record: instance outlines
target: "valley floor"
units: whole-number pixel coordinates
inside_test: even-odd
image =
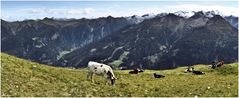
[[[128,74],[129,70],[119,70],[113,71],[118,79],[115,86],[113,87],[105,84],[104,78],[97,76],[94,78],[96,83],[92,83],[86,80],[87,73],[87,69],[75,69],[59,68],[43,65],[37,63],[31,62],[8,55],[1,52],[1,96],[40,96],[44,97],[46,96],[50,97],[55,96],[55,97],[70,96],[116,96],[116,97],[123,96],[143,96],[147,97],[168,96],[182,97],[187,96],[199,96],[230,97],[234,97],[238,96],[238,67],[237,63],[227,64],[221,68],[213,69],[206,65],[194,65],[195,70],[199,70],[205,72],[205,75],[194,75],[191,73],[185,73],[183,72],[186,67],[181,67],[176,69],[168,70],[146,70],[145,72],[138,74]],[[155,79],[152,73],[157,72],[166,76],[165,78]]]

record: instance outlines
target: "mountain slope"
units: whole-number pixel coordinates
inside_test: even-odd
[[[234,16],[230,15],[232,16],[228,16],[224,17],[233,27],[238,28],[238,17]]]
[[[206,17],[200,13],[188,18],[181,17],[173,14],[169,14],[165,16],[146,20],[139,24],[132,26],[128,28],[109,35],[98,42],[90,44],[80,49],[74,51],[64,56],[61,60],[66,62],[61,62],[64,64],[70,66],[78,67],[82,67],[86,66],[87,62],[91,60],[101,62],[112,64],[112,63],[121,62],[115,65],[117,67],[121,66],[122,67],[132,68],[141,67],[148,69],[162,69],[175,68],[179,66],[192,65],[200,63],[204,63],[209,64],[213,61],[222,59],[228,63],[235,62],[237,59],[237,51],[238,47],[237,42],[238,30],[230,25],[225,19],[218,15],[214,15],[214,16],[210,18]]]
[[[109,34],[114,32],[132,24],[126,19],[124,18],[114,18],[110,16],[109,17],[94,19],[86,19],[60,20],[56,20],[49,18],[45,18],[42,20],[29,20],[18,22],[20,21],[13,22],[9,22],[1,20],[2,25],[1,26],[2,30],[1,33],[2,51],[19,57],[36,61],[45,64],[54,64],[58,60],[64,55],[76,49],[83,47],[88,44],[99,40],[103,38]]]
[[[15,56],[45,64],[56,66],[75,67],[84,67],[89,60],[94,60],[100,62],[107,63],[116,67],[114,68],[124,67],[131,68],[140,67],[152,69],[160,69],[175,68],[179,66],[191,65],[199,63],[210,63],[214,60],[224,59],[228,63],[238,60],[236,55],[238,47],[237,42],[237,35],[238,30],[237,25],[238,18],[233,16],[224,17],[217,15],[215,11],[203,12],[204,11],[194,12],[194,16],[188,17],[186,12],[179,12],[173,13],[163,13],[155,15],[147,14],[140,16],[135,15],[131,17],[121,17],[115,18],[110,16],[94,19],[61,19],[45,18],[41,20],[30,20],[10,22],[1,20],[1,36],[2,52],[8,53]]]
[[[14,57],[3,53],[1,53],[1,83],[1,95],[4,96],[69,96],[69,95],[66,91],[66,87],[73,87],[77,84],[74,83],[81,82],[76,78],[80,77],[84,77],[84,75],[78,74],[82,72],[81,71],[63,68],[58,68],[52,67],[45,65],[43,65]]]
[[[200,96],[234,97],[238,96],[238,75],[238,68],[237,63],[227,64],[220,68],[214,70],[204,65],[195,65],[194,68],[201,71],[206,72],[206,74],[201,76],[194,75],[191,73],[185,73],[183,72],[186,67],[182,67],[172,70],[165,70],[161,71],[157,70],[147,70],[143,73],[136,75],[128,74],[129,70],[113,70],[117,78],[116,85],[115,87],[105,85],[104,80],[101,76],[95,76],[95,83],[91,83],[86,80],[87,70],[85,69],[72,69],[52,67],[32,62],[2,53],[1,54],[1,96],[5,97],[7,96],[18,97],[16,96],[27,97],[61,97],[66,96],[71,97],[82,96],[86,97],[87,96],[110,97],[117,96],[115,97],[126,96],[128,97],[133,96],[143,97],[147,96],[149,97],[166,96],[183,97],[188,96],[192,97],[197,96],[202,97]],[[155,72],[161,73],[167,77],[160,79],[154,79],[152,74]]]

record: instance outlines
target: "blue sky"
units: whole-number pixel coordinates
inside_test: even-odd
[[[148,2],[144,1],[1,1],[1,18],[5,20],[12,21],[28,19],[41,19],[45,17],[64,18],[80,18],[84,17],[87,18],[91,18],[106,17],[110,15],[115,17],[128,16],[137,15],[141,15],[149,13],[152,14],[156,14],[164,12],[190,11],[199,11],[203,10],[206,11],[217,10],[223,15],[233,15],[238,16],[238,1],[205,1],[207,0],[199,1],[192,1],[172,0],[170,1],[152,1]]]

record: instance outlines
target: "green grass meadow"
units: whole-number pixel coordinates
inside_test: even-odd
[[[87,73],[87,69],[71,69],[67,68],[53,67],[36,63],[21,59],[2,53],[1,54],[1,96],[22,97],[62,97],[66,96],[71,97],[88,97],[92,96],[103,97],[122,97],[120,96],[128,97],[132,96],[139,97],[168,97],[166,96],[175,97],[192,97],[196,96],[201,97],[238,97],[238,67],[237,63],[227,64],[221,68],[212,69],[208,66],[202,64],[194,66],[194,69],[202,71],[206,73],[205,75],[194,75],[191,73],[184,73],[185,67],[180,67],[176,69],[166,70],[146,70],[145,72],[138,74],[128,74],[129,70],[113,70],[117,78],[118,78],[115,86],[107,85],[105,83],[105,79],[100,76],[95,76],[94,81],[96,82],[92,83],[86,79]],[[157,79],[153,77],[153,72],[157,72],[166,76],[165,78]]]

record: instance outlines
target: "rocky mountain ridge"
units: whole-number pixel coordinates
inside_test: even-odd
[[[84,67],[89,60],[93,60],[110,64],[116,67],[124,67],[131,68],[140,66],[151,69],[164,69],[171,68],[199,63],[210,63],[212,60],[223,59],[227,62],[232,62],[237,60],[237,51],[238,47],[237,43],[238,27],[238,18],[233,16],[224,17],[214,14],[205,14],[205,12],[198,12],[190,17],[186,17],[173,13],[163,13],[155,15],[149,15],[126,17],[120,17],[116,18],[109,16],[109,17],[94,19],[81,19],[57,20],[50,18],[46,18],[42,20],[32,20],[9,22],[1,20],[1,30],[2,51],[19,57],[35,61],[46,64],[53,65],[71,67]]]

